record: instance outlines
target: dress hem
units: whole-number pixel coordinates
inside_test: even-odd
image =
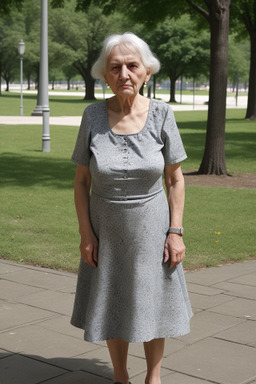
[[[93,339],[87,338],[85,334],[84,335],[84,341],[92,343],[97,343],[102,342],[107,340],[120,339],[121,339],[129,343],[135,343],[148,342],[155,339],[168,338],[176,338],[184,336],[190,333],[190,325],[189,323],[187,329],[183,332],[179,332],[172,334],[167,333],[163,334],[160,334],[156,336],[149,336],[144,339],[138,339],[122,337],[121,336],[105,338],[101,338]],[[77,328],[84,330],[84,327],[81,325],[76,325],[74,322],[70,321],[71,325]],[[193,314],[192,314],[189,320],[193,317]]]

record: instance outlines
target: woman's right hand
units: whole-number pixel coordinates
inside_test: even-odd
[[[95,268],[97,267],[98,259],[98,241],[94,233],[84,236],[81,235],[81,237],[80,250],[82,259],[89,265]]]

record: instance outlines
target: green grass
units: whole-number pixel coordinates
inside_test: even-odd
[[[255,212],[252,208],[255,204],[256,195],[255,190],[191,186],[186,186],[186,200],[184,214],[185,242],[187,247],[186,258],[184,264],[186,268],[194,268],[200,266],[213,266],[221,264],[225,262],[243,260],[249,258],[256,257],[255,248]]]
[[[256,172],[256,158],[255,153],[256,131],[256,121],[244,120],[245,110],[241,109],[232,110],[228,109],[226,117],[226,132],[225,145],[226,161],[228,172],[235,173]],[[183,169],[198,169],[203,156],[206,131],[207,111],[196,111],[192,112],[175,112],[175,115],[184,143],[188,155],[188,159],[182,165]]]
[[[76,140],[77,128],[73,127],[51,126],[51,153],[41,153],[42,126],[8,126],[0,125],[1,149],[1,166],[0,170],[1,184],[1,209],[0,224],[2,228],[0,238],[0,257],[8,259],[68,270],[76,271],[79,258],[79,239],[77,222],[73,200],[73,183],[75,167],[69,160]],[[187,247],[187,256],[184,264],[186,268],[217,265],[231,260],[235,261],[255,257],[255,241],[253,231],[255,227],[255,190],[186,186],[186,205],[184,218],[185,240]],[[229,170],[233,172],[256,172],[256,163],[253,148],[256,129],[254,122],[244,120],[244,111],[239,110],[229,111],[227,115],[227,161]],[[191,169],[198,168],[203,152],[206,122],[206,112],[176,112],[176,116],[189,158],[184,162],[183,169]]]
[[[86,106],[92,102],[83,101],[83,97],[65,96],[49,96],[50,116],[81,116]],[[11,116],[20,114],[20,94],[11,92],[12,93],[3,93],[0,97],[0,115]],[[23,94],[23,112],[24,116],[30,116],[34,109],[37,103],[37,98],[35,94]]]

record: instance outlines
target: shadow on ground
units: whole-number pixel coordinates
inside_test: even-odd
[[[0,156],[1,166],[0,175],[1,173],[1,186],[21,186],[26,187],[35,185],[50,186],[54,188],[72,188],[74,179],[75,169],[74,165],[66,159],[46,158],[42,159],[41,157],[30,155],[32,156],[20,156],[13,153],[5,153]]]
[[[108,364],[96,359],[61,358],[46,359],[40,356],[35,355],[15,354],[3,351],[0,355],[1,384],[37,384],[41,383],[50,384],[111,384],[112,370],[106,365]]]

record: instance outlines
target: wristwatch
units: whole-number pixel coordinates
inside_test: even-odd
[[[175,227],[170,227],[168,230],[168,234],[170,233],[174,233],[179,235],[182,236],[183,236],[184,232],[184,231],[183,227],[173,228]]]

